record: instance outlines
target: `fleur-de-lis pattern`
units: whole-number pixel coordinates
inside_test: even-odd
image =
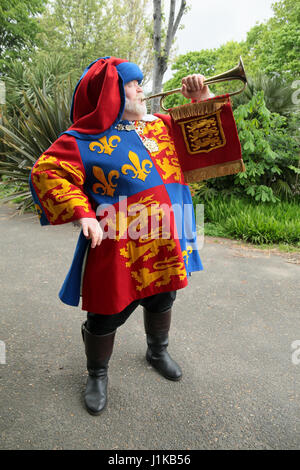
[[[188,264],[189,255],[193,252],[193,250],[192,246],[187,246],[186,250],[182,251],[182,255],[184,260],[186,264],[187,266]]]
[[[99,167],[95,166],[93,166],[93,173],[99,182],[94,184],[92,189],[94,193],[97,193],[99,188],[103,190],[102,191],[101,195],[113,196],[116,188],[117,187],[117,183],[112,182],[113,178],[118,179],[120,175],[118,171],[116,170],[111,170],[108,175],[106,180],[106,178],[103,169]]]
[[[107,141],[107,136],[101,137],[98,141],[94,141],[89,144],[89,148],[91,151],[95,151],[97,147],[97,153],[101,154],[102,153],[106,154],[111,155],[113,151],[117,148],[117,144],[113,144],[115,142],[119,143],[121,140],[119,136],[115,135],[112,135]]]
[[[149,159],[145,159],[140,162],[140,160],[137,154],[131,151],[129,151],[128,157],[132,164],[132,165],[128,164],[124,164],[121,171],[125,176],[129,170],[130,171],[134,174],[130,177],[134,179],[137,178],[143,181],[145,181],[146,177],[147,177],[151,170],[146,168],[148,165],[148,168],[152,168],[153,164]]]

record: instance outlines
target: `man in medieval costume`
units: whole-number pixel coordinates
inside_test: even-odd
[[[191,194],[180,167],[172,137],[172,128],[169,115],[147,115],[142,86],[143,74],[137,65],[114,57],[104,57],[96,60],[86,68],[75,88],[71,109],[72,124],[39,158],[32,169],[30,183],[33,197],[42,225],[78,222],[82,228],[70,269],[59,294],[61,300],[68,305],[77,306],[82,296],[82,309],[87,311],[87,319],[81,327],[87,360],[88,377],[84,397],[87,410],[97,416],[107,404],[108,365],[112,352],[117,328],[125,322],[138,305],[143,305],[147,346],[146,359],[161,375],[170,380],[180,380],[182,373],[180,367],[170,356],[167,350],[172,306],[178,289],[186,287],[190,272],[202,270],[202,265],[197,248],[194,213],[189,209],[187,218],[184,207],[192,207]],[[196,102],[210,97],[208,87],[203,85],[203,75],[192,75],[182,79],[182,94]],[[149,227],[150,218],[154,225]]]

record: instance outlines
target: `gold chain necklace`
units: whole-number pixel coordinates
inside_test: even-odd
[[[144,145],[150,153],[154,153],[159,151],[159,147],[156,141],[153,139],[148,138],[144,136],[144,130],[146,126],[146,122],[144,121],[135,121],[135,129]]]
[[[116,129],[119,130],[124,130],[128,131],[135,130],[139,136],[143,144],[150,153],[154,153],[159,151],[159,147],[157,143],[154,139],[152,139],[145,137],[143,133],[146,126],[146,122],[144,121],[130,121],[129,124],[123,124],[121,123],[117,124]]]

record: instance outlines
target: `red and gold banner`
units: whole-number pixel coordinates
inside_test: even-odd
[[[230,101],[229,95],[218,96],[202,102],[187,104],[170,109],[169,112],[171,116],[174,141],[180,164],[184,174],[186,182],[197,182],[210,178],[234,174],[245,170],[241,152],[241,147],[234,118]]]

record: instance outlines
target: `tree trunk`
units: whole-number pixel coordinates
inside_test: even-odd
[[[176,17],[175,14],[176,0],[170,0],[170,7],[167,31],[166,37],[164,45],[162,45],[162,25],[161,4],[161,0],[153,0],[153,37],[154,59],[153,81],[152,94],[159,93],[162,89],[163,77],[167,69],[170,52],[177,30],[186,7],[186,0],[181,0],[180,8]],[[160,98],[155,98],[151,100],[151,113],[159,112],[160,108]]]

